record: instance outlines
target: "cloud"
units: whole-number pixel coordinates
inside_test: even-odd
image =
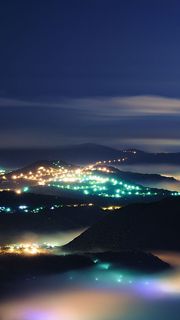
[[[168,115],[173,114],[180,115],[180,99],[164,97],[160,96],[143,96],[138,96],[112,97],[104,97],[67,99],[62,99],[54,101],[25,101],[13,99],[0,98],[0,107],[6,107],[43,108],[59,108],[63,110],[76,110],[80,112],[84,115],[102,117],[102,118],[111,117],[109,118],[120,116],[118,117],[134,116],[163,115]]]
[[[75,108],[80,108],[83,110],[85,109],[89,111],[89,113],[96,113],[97,115],[113,117],[120,116],[118,117],[135,116],[161,115],[176,114],[180,115],[180,99],[176,99],[164,97],[156,96],[132,96],[130,97],[115,97],[97,98],[77,99],[72,102],[70,100],[68,104]]]
[[[180,138],[180,99],[176,99],[157,96],[132,96],[130,97],[104,97],[73,99],[62,99],[54,101],[25,101],[13,99],[0,99],[0,126],[1,142],[0,146],[12,145],[16,146],[21,145],[52,146],[66,144],[87,142],[93,142],[105,144],[124,145],[151,144],[161,145],[165,150],[165,143],[170,146],[171,145],[177,148]]]

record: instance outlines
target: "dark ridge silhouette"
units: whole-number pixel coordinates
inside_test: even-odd
[[[125,163],[127,164],[150,163],[161,163],[180,164],[180,152],[174,153],[150,153],[135,149],[120,150],[106,146],[90,143],[86,143],[84,144],[52,148],[44,148],[38,149],[34,148],[28,149],[0,149],[0,162],[2,166],[25,165],[32,161],[38,161],[42,159],[52,160],[57,159],[61,159],[64,161],[75,163],[86,163],[95,162],[100,160],[117,159],[121,157],[128,156],[128,158]]]
[[[13,210],[12,213],[0,213],[0,243],[10,243],[16,239],[21,239],[21,236],[27,233],[40,234],[48,234],[50,235],[59,232],[78,230],[84,229],[90,226],[94,223],[101,220],[107,213],[99,207],[95,206],[70,207],[65,205],[73,204],[77,204],[77,199],[62,198],[53,196],[25,193],[18,195],[12,192],[0,192],[0,206],[4,206],[9,207]],[[28,210],[43,206],[43,209],[37,213],[31,212],[25,212],[18,208],[21,205],[27,205]],[[63,205],[64,207],[55,208],[55,205]],[[79,199],[78,204],[81,206],[81,201]]]
[[[156,183],[167,182],[173,182],[171,183],[179,182],[180,184],[180,181],[177,180],[173,177],[168,177],[158,174],[151,174],[139,173],[128,171],[123,171],[119,170],[117,171],[116,172],[117,176],[128,181],[135,183],[152,182]]]
[[[45,205],[52,205],[56,203],[65,204],[75,204],[77,203],[77,199],[51,195],[41,194],[26,192],[19,194],[15,192],[11,191],[4,191],[0,192],[0,205],[3,205],[16,206],[24,204],[33,206],[40,205],[38,206]],[[82,198],[82,201],[78,199],[79,204],[84,203],[85,198],[86,197]]]
[[[156,189],[158,188],[156,186],[156,185],[160,184],[171,185],[172,183],[172,186],[177,185],[175,186],[179,185],[180,187],[180,181],[175,179],[174,177],[168,177],[158,174],[150,174],[127,171],[123,171],[118,169],[117,167],[102,165],[93,166],[96,168],[106,167],[106,168],[111,170],[113,172],[108,174],[111,176],[114,176],[114,178],[119,179],[121,179],[129,183],[141,185],[147,187],[149,183],[151,186],[152,184],[151,189]],[[159,190],[159,191],[163,189],[162,187],[157,189]]]
[[[103,267],[103,265],[105,269],[107,267],[114,268],[126,268],[135,270],[143,272],[160,272],[165,271],[171,268],[169,264],[163,261],[156,256],[150,253],[146,253],[142,251],[136,251],[126,250],[128,251],[110,252],[104,252],[98,253],[91,255],[89,255],[93,257],[94,261],[98,261],[98,264]]]
[[[100,209],[96,207],[85,207],[81,208],[63,208],[55,209],[52,213],[45,209],[43,213],[24,213],[4,214],[0,214],[0,239],[3,235],[14,234],[18,234],[18,232],[23,232],[27,231],[36,232],[47,232],[49,233],[61,231],[81,229],[82,228],[86,228],[90,226],[94,223],[102,219],[106,214],[105,212]]]
[[[128,149],[126,152],[127,156],[129,153],[130,155],[127,160],[126,164],[139,164],[143,163],[156,164],[161,164],[165,163],[174,164],[180,164],[180,152],[174,153],[154,153],[146,152],[134,149]],[[136,151],[136,153],[135,154],[131,151]]]
[[[180,250],[180,239],[179,235],[180,225],[180,197],[175,198],[170,198],[157,202],[142,204],[132,204],[121,209],[114,214],[109,215],[104,218],[103,221],[99,222],[91,227],[68,244],[64,246],[64,250],[71,251],[117,251],[125,249],[140,250]]]
[[[39,161],[42,159],[52,160],[57,159],[61,159],[66,162],[70,162],[81,163],[88,162],[86,163],[97,161],[102,159],[106,160],[111,158],[111,157],[115,158],[122,154],[121,151],[117,150],[113,148],[101,145],[90,143],[83,144],[67,146],[52,148],[44,148],[38,149],[34,148],[28,149],[25,148],[21,149],[0,149],[0,161],[1,165],[6,166],[15,166],[13,165],[19,166],[26,165],[30,162]]]
[[[5,277],[11,279],[16,279],[19,277],[25,277],[37,275],[41,275],[62,272],[79,269],[79,268],[83,268],[91,266],[94,264],[91,258],[87,257],[83,255],[68,255],[64,256],[58,255],[52,255],[50,254],[46,255],[44,254],[32,256],[28,256],[8,254],[0,254],[0,278],[2,282]]]
[[[50,255],[26,256],[7,254],[0,254],[0,284],[1,282],[0,291],[0,296],[4,299],[6,295],[13,294],[13,290],[17,297],[18,291],[18,282],[21,281],[21,285],[23,281],[27,282],[36,280],[40,279],[40,276],[63,273],[68,271],[82,269],[91,267],[94,264],[91,258],[85,256],[79,255],[66,255],[68,256]]]

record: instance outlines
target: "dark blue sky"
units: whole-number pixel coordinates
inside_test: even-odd
[[[0,133],[1,137],[0,146],[4,147],[17,146],[53,146],[86,142],[93,142],[118,146],[136,146],[151,150],[179,150],[180,142],[180,11],[180,2],[175,0],[54,0],[0,0],[0,7]]]

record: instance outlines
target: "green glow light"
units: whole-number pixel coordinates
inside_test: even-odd
[[[99,268],[104,270],[108,270],[110,268],[111,264],[109,263],[102,263],[98,265]]]
[[[23,192],[28,192],[29,190],[29,186],[28,188],[27,186],[23,188]]]

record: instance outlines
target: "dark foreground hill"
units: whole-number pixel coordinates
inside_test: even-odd
[[[55,209],[53,212],[46,210],[44,212],[35,214],[36,213],[19,213],[19,212],[11,214],[0,214],[0,239],[3,234],[7,235],[9,231],[11,234],[25,231],[40,232],[45,232],[50,233],[54,231],[58,231],[73,230],[87,227],[93,224],[107,214],[100,209],[96,207],[90,207],[70,208],[66,207],[64,208]]]
[[[74,200],[66,198],[44,195],[40,195],[28,193],[22,193],[20,196],[13,192],[0,192],[0,241],[3,243],[8,243],[11,239],[18,238],[24,233],[27,232],[51,234],[55,232],[60,232],[64,231],[85,229],[103,218],[107,213],[96,206],[92,206],[84,205],[80,200],[77,207],[77,200]]]
[[[179,235],[180,225],[180,199],[179,197],[175,199],[166,199],[158,202],[145,204],[133,204],[116,211],[116,213],[107,216],[100,222],[94,225],[64,247],[64,250],[71,251],[104,251],[111,250],[118,251],[123,249],[158,250],[180,250],[180,239]]]
[[[19,283],[26,282],[24,283],[29,284],[42,279],[39,277],[52,274],[58,274],[73,270],[88,268],[93,266],[93,262],[91,258],[85,256],[77,255],[69,255],[65,256],[55,255],[46,255],[28,256],[24,256],[12,254],[0,254],[0,284],[1,282],[0,291],[0,299],[5,297],[7,293],[9,295],[14,293],[17,297],[19,288]]]
[[[89,267],[93,265],[93,261],[88,257],[80,255],[68,255],[64,256],[56,255],[50,255],[52,254],[47,255],[43,254],[35,256],[27,256],[11,254],[0,254],[0,268],[1,272],[0,275],[1,283],[4,278],[8,279],[16,279],[30,276],[29,277],[47,274],[66,272],[72,270],[76,270],[76,269]]]
[[[48,274],[67,272],[67,271],[96,266],[99,268],[101,268],[102,263],[109,262],[111,268],[120,268],[124,267],[130,269],[148,272],[154,272],[163,271],[170,268],[170,265],[152,254],[138,251],[124,251],[116,253],[110,252],[100,253],[91,255],[59,255],[43,254],[35,256],[26,256],[11,254],[0,254],[0,271],[1,269],[0,278],[2,283],[6,278],[6,281],[12,279],[12,280],[20,278],[38,276]],[[99,261],[97,265],[95,262],[95,258]]]
[[[131,269],[144,272],[160,272],[166,270],[170,268],[169,264],[163,261],[156,256],[150,253],[146,253],[142,251],[130,250],[124,250],[117,252],[103,252],[97,253],[92,255],[94,259],[94,261],[98,262],[99,267],[103,269],[116,268],[124,268]]]

